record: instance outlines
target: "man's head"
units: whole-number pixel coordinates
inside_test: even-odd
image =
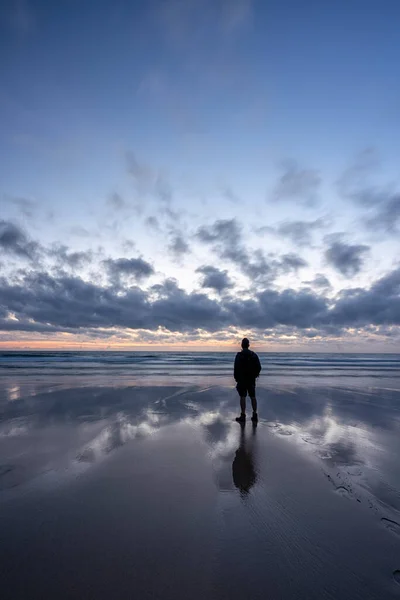
[[[243,338],[242,343],[241,341],[241,345],[242,349],[248,349],[250,344],[250,343],[248,338]]]

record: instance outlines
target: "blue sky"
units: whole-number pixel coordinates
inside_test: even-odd
[[[344,2],[227,0],[157,0],[145,2],[61,1],[51,6],[42,1],[7,0],[0,10],[0,345],[75,345],[193,347],[231,347],[244,334],[251,335],[257,346],[264,349],[398,351],[400,347],[399,246],[400,207],[398,161],[400,155],[399,4],[393,0]]]

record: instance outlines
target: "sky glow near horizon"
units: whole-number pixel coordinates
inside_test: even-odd
[[[400,352],[400,266],[399,261],[400,191],[398,160],[400,153],[399,4],[393,0],[322,3],[287,0],[157,0],[142,2],[62,0],[52,7],[42,0],[6,0],[0,11],[0,348],[81,348],[234,349],[245,334],[259,350]]]

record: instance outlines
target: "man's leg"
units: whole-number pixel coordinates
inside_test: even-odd
[[[238,382],[236,388],[238,392],[240,398],[241,416],[235,419],[239,422],[245,422],[246,418],[246,398],[247,392],[245,387],[244,387],[242,382]]]
[[[249,394],[251,401],[253,413],[252,417],[252,421],[255,422],[258,420],[257,409],[257,404],[255,388],[255,380],[249,387]]]

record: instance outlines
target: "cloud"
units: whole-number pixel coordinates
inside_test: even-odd
[[[170,252],[175,259],[181,259],[185,255],[190,254],[190,248],[187,242],[180,233],[175,233],[173,236],[168,248]]]
[[[400,234],[400,193],[395,193],[397,194],[382,195],[379,202],[376,202],[376,209],[372,217],[365,219],[365,223],[368,229],[372,231],[382,231],[391,234],[396,235]]]
[[[307,291],[296,291],[288,289],[281,292],[274,290],[265,290],[259,293],[251,300],[234,299],[225,303],[225,307],[231,317],[231,325],[243,328],[255,328],[261,330],[274,327],[280,324],[301,328],[317,326],[323,323],[327,310],[327,300]]]
[[[37,203],[30,199],[19,197],[9,197],[5,196],[4,200],[10,204],[15,206],[20,212],[23,216],[29,219],[33,217],[36,211],[37,207]]]
[[[280,268],[284,273],[292,271],[297,272],[301,268],[308,266],[308,263],[301,257],[293,253],[289,253],[282,256],[280,263]]]
[[[258,256],[256,261],[252,262],[242,240],[242,229],[235,218],[228,220],[218,220],[209,226],[202,226],[197,230],[196,237],[205,244],[211,245],[214,251],[221,259],[229,261],[233,263],[244,272],[248,272],[250,266],[254,277],[256,272],[264,271],[268,268],[266,264],[261,264],[260,256]]]
[[[39,328],[44,324],[60,327],[79,329],[121,327],[135,329],[157,330],[161,327],[174,332],[191,332],[200,329],[210,332],[222,330],[230,326],[266,328],[280,323],[302,327],[319,323],[326,308],[324,300],[310,293],[287,290],[281,293],[274,291],[265,291],[255,296],[254,300],[227,300],[219,302],[202,293],[188,293],[181,289],[174,280],[167,280],[162,284],[152,286],[148,292],[136,287],[122,289],[114,286],[104,287],[64,274],[54,277],[46,273],[27,273],[19,283],[9,283],[4,278],[0,278],[0,304],[25,324],[30,319],[39,324]]]
[[[0,220],[0,251],[4,252],[4,253],[13,255],[33,261],[38,258],[40,251],[40,245],[36,242],[30,240],[25,232],[19,227],[10,221]]]
[[[167,174],[160,169],[153,168],[146,164],[139,161],[133,152],[127,152],[125,156],[127,166],[127,170],[130,175],[133,182],[138,199],[136,203],[133,207],[137,214],[141,215],[149,201],[159,201],[158,209],[160,214],[175,222],[180,220],[182,211],[178,212],[173,209],[173,188],[171,183],[168,178]]]
[[[231,261],[240,266],[248,265],[249,261],[248,254],[242,243],[242,229],[235,218],[228,220],[218,220],[209,226],[202,226],[197,230],[196,237],[202,242],[213,246],[215,252],[223,259]]]
[[[107,203],[110,207],[116,211],[120,211],[127,207],[127,205],[125,201],[120,194],[119,194],[115,192],[114,193],[110,195],[107,199]]]
[[[313,233],[317,230],[325,227],[326,225],[323,219],[321,218],[312,221],[287,221],[283,222],[274,230],[276,234],[282,237],[290,239],[295,245],[304,247],[305,246],[311,246]]]
[[[113,259],[109,258],[104,260],[103,263],[111,280],[116,284],[120,283],[121,278],[133,278],[137,281],[141,281],[153,274],[154,274],[154,269],[152,265],[141,258],[123,258]]]
[[[201,226],[197,232],[197,236],[202,242],[209,243],[222,242],[226,244],[231,244],[241,238],[241,228],[235,219],[228,220],[216,220],[212,226]]]
[[[123,328],[156,332],[161,328],[168,331],[194,334],[200,330],[210,332],[225,331],[229,328],[263,331],[287,327],[296,330],[316,330],[321,335],[337,335],[344,328],[369,328],[373,326],[400,326],[400,267],[376,281],[369,289],[357,289],[345,290],[333,300],[306,290],[297,291],[289,289],[281,291],[267,289],[254,293],[252,299],[233,298],[229,296],[221,296],[220,300],[211,299],[204,293],[189,293],[180,288],[175,280],[169,279],[160,284],[154,285],[147,291],[135,286],[126,288],[98,285],[64,273],[53,276],[45,272],[24,271],[18,281],[10,282],[0,277],[0,329],[7,330],[20,330],[44,331],[47,327],[79,332],[98,329]],[[8,313],[14,314],[13,319],[5,318]]]
[[[47,251],[48,256],[57,260],[61,267],[68,267],[74,269],[80,268],[92,262],[93,258],[93,252],[89,250],[90,251],[72,251],[65,245],[56,244],[52,248]]]
[[[287,161],[284,167],[284,171],[279,179],[274,191],[272,201],[286,201],[294,200],[307,205],[312,205],[316,203],[317,199],[317,195],[321,182],[321,178],[318,171],[311,169],[301,169],[295,161]]]
[[[325,275],[321,274],[318,273],[313,280],[303,282],[314,287],[324,289],[328,289],[332,287],[328,279]]]
[[[368,199],[369,194],[364,191],[372,189],[369,182],[371,175],[377,171],[380,163],[379,156],[374,148],[366,148],[356,156],[353,162],[346,168],[337,181],[337,187],[340,194],[346,198],[349,198],[364,204]]]
[[[296,254],[292,253],[286,254],[279,258],[269,257],[268,260],[260,249],[254,250],[250,254],[243,242],[242,228],[234,218],[230,220],[216,220],[212,226],[203,226],[199,228],[196,235],[203,243],[211,245],[213,250],[220,259],[229,261],[239,269],[247,277],[254,283],[258,285],[268,285],[281,274],[291,271],[296,271],[302,267],[307,266],[307,262]]]
[[[240,204],[241,202],[240,198],[237,195],[229,186],[225,186],[221,188],[221,192],[223,197],[233,204]]]
[[[127,170],[131,176],[138,191],[141,192],[147,192],[154,184],[156,176],[153,169],[149,166],[144,163],[140,163],[136,157],[135,153],[131,152],[126,152],[125,156],[126,160]]]
[[[375,150],[371,149],[367,149],[357,157],[354,163],[344,171],[337,183],[338,189],[342,196],[353,201],[357,205],[370,210],[370,216],[366,217],[362,216],[362,223],[370,230],[374,232],[381,231],[393,235],[398,235],[400,232],[400,193],[393,184],[385,187],[381,185],[373,185],[370,180],[372,173],[376,172],[379,165],[379,158]]]
[[[74,226],[70,228],[70,233],[73,235],[80,237],[91,237],[91,235],[89,231],[85,228],[81,226],[77,225],[79,226]]]
[[[359,289],[347,290],[340,295],[331,313],[331,323],[338,323],[344,327],[350,327],[376,325],[400,325],[400,268],[397,268],[374,283],[369,290]]]
[[[325,251],[325,257],[327,264],[331,265],[344,276],[350,277],[359,273],[363,266],[366,253],[369,253],[369,246],[358,244],[347,244],[335,235],[331,235],[326,237],[326,241],[330,241],[330,245]]]
[[[221,270],[209,265],[205,265],[196,269],[196,272],[201,273],[203,276],[201,284],[202,287],[205,288],[213,289],[219,293],[221,293],[228,289],[232,288],[233,284],[230,279],[226,270]]]
[[[150,229],[156,232],[160,232],[160,224],[158,218],[155,216],[150,216],[145,219],[145,225]]]

